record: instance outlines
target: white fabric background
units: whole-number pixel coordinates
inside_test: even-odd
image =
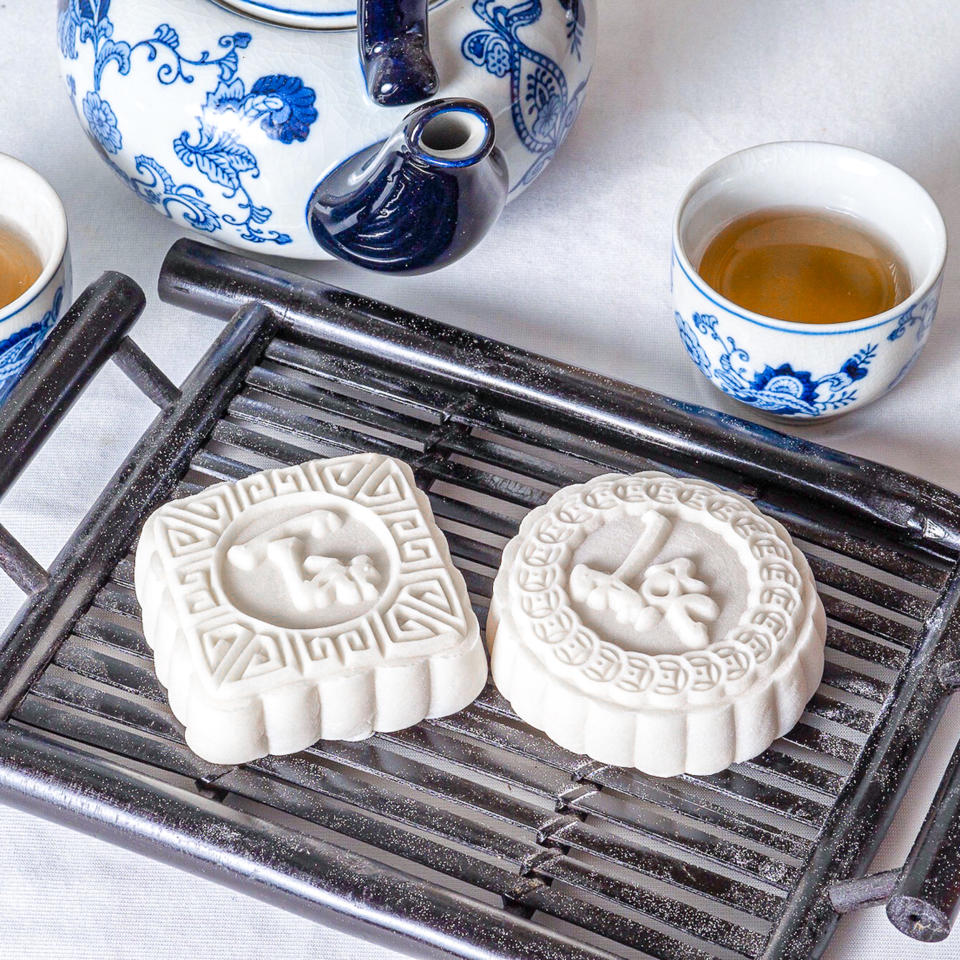
[[[875,152],[919,177],[940,204],[953,235],[960,235],[960,9],[955,0],[603,0],[600,61],[582,118],[553,169],[515,204],[476,254],[440,274],[405,280],[376,277],[336,264],[309,268],[316,275],[421,312],[687,400],[735,409],[709,387],[681,350],[669,305],[668,272],[671,214],[683,186],[705,165],[737,148],[775,139],[827,139]],[[227,958],[382,958],[388,954],[179,872],[28,816],[0,807],[0,958],[177,958],[211,954]],[[105,268],[128,272],[148,290],[149,306],[134,333],[138,341],[178,383],[221,327],[158,303],[154,287],[162,256],[181,231],[125,191],[81,136],[57,70],[53,0],[0,1],[0,149],[35,165],[62,194],[70,220],[77,292]],[[149,406],[112,366],[93,385],[2,507],[2,520],[45,563],[49,562],[153,414]],[[926,352],[904,385],[873,408],[804,431],[807,437],[892,464],[958,490],[960,286],[955,255],[950,260],[940,315]],[[864,960],[960,957],[960,931],[938,947],[915,944],[895,932],[879,909],[844,919],[828,956]],[[901,863],[960,729],[960,711],[953,710],[929,756],[877,866]],[[0,621],[7,622],[20,602],[6,583],[0,590]]]

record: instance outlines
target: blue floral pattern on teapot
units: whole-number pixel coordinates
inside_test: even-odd
[[[324,259],[326,255],[311,236],[304,210],[321,177],[377,143],[385,141],[397,126],[398,113],[369,103],[357,70],[356,40],[345,31],[310,31],[276,27],[199,0],[164,0],[146,5],[124,0],[59,0],[58,44],[70,94],[82,123],[107,163],[138,196],[168,216],[239,247],[284,247],[289,255]],[[595,0],[442,0],[431,11],[431,47],[455,43],[460,57],[504,81],[484,102],[498,123],[497,143],[506,156],[512,196],[528,186],[550,162],[572,126],[581,107],[595,52]],[[442,93],[468,98],[473,89],[492,89],[468,69]],[[567,50],[559,61],[541,52],[541,46]],[[510,118],[509,133],[500,118]]]
[[[473,8],[477,16],[487,24],[486,28],[471,32],[463,41],[462,50],[468,60],[497,77],[510,77],[512,88],[512,114],[514,126],[522,143],[536,158],[521,178],[515,189],[528,185],[538,176],[553,158],[579,114],[587,84],[586,78],[571,92],[564,72],[554,60],[530,48],[521,39],[521,28],[536,22],[541,14],[540,0],[529,0],[508,7],[498,0],[474,0]],[[585,6],[578,0],[558,0],[568,11],[569,22],[567,34],[571,53],[580,59],[585,23]]]
[[[90,133],[109,157],[120,153],[124,141],[114,109],[100,92],[104,71],[112,61],[120,75],[130,74],[132,51],[145,47],[151,61],[157,60],[162,46],[170,57],[156,69],[160,84],[194,83],[198,67],[216,67],[217,85],[207,94],[195,132],[182,131],[173,141],[174,150],[185,168],[194,168],[211,183],[222,188],[225,199],[240,198],[239,206],[245,213],[244,218],[214,212],[202,189],[192,185],[178,185],[160,163],[145,154],[135,157],[136,171],[152,175],[150,182],[130,177],[111,160],[111,165],[139,196],[170,214],[178,206],[185,221],[198,230],[214,233],[226,226],[234,228],[242,239],[255,244],[270,242],[282,245],[292,242],[289,234],[263,228],[273,218],[273,209],[255,202],[248,183],[260,174],[257,158],[236,132],[245,125],[258,124],[267,136],[284,144],[305,141],[317,116],[315,93],[297,77],[280,74],[259,77],[248,89],[239,74],[239,52],[251,43],[251,34],[240,32],[219,37],[220,54],[214,58],[206,50],[193,60],[181,53],[179,33],[167,23],[159,24],[152,37],[131,43],[113,38],[114,26],[108,15],[110,0],[67,0],[59,14],[60,53],[69,60],[78,58],[78,45],[91,43],[94,53],[93,87],[82,99],[82,113]],[[232,123],[222,122],[229,113]]]

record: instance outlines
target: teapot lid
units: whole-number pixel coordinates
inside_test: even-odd
[[[283,25],[319,29],[335,29],[356,26],[357,0],[218,0],[224,5],[262,20]],[[430,0],[431,7],[447,0]]]

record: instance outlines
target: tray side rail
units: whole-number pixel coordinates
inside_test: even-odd
[[[797,960],[822,954],[839,917],[830,890],[866,873],[893,819],[952,693],[941,681],[940,672],[947,651],[955,651],[960,640],[960,567],[956,568],[940,601],[925,621],[923,636],[900,674],[871,731],[861,755],[815,843],[794,896],[788,900],[763,957],[767,960]],[[939,823],[937,836],[930,835],[925,824],[895,886],[884,884],[884,897],[872,900],[866,896],[862,906],[888,899],[888,917],[904,933],[918,940],[941,939],[948,934],[957,903],[948,904],[943,891],[956,891],[960,878],[955,852],[939,842],[941,832],[954,837],[960,827],[956,797],[944,787],[931,804],[926,823]],[[930,936],[920,917],[939,918],[938,936]],[[903,892],[912,893],[910,907],[905,907]],[[949,769],[945,782],[952,783]]]
[[[495,341],[195,241],[183,239],[172,246],[161,271],[158,289],[163,300],[226,320],[240,303],[255,299],[276,311],[294,338],[322,343],[324,349],[375,357],[379,365],[404,371],[405,375],[475,392],[499,407],[571,427],[588,436],[598,431],[622,444],[635,444],[660,453],[665,463],[695,459],[736,476],[748,472],[752,482],[785,489],[878,525],[888,536],[938,555],[949,565],[960,550],[960,498],[943,488],[874,462],[848,455],[721,413],[671,399]]]
[[[431,958],[453,954],[477,960],[505,960],[519,956],[541,960],[617,960],[610,954],[543,928],[503,906],[489,906],[340,847],[241,812],[204,795],[202,783],[170,783],[81,749],[8,718],[135,542],[144,518],[169,496],[276,333],[276,317],[263,306],[249,304],[241,308],[179,390],[150,372],[151,362],[134,350],[126,353],[126,361],[137,376],[145,378],[162,410],[51,566],[48,581],[32,593],[0,641],[0,796],[6,802],[232,886],[291,911],[412,954]],[[35,453],[63,412],[38,418],[37,432],[23,433]],[[97,363],[84,364],[70,395],[71,401],[111,353],[104,347]],[[112,283],[103,293],[109,305],[118,288]],[[123,342],[124,330],[115,330],[113,345]],[[132,281],[116,280],[122,292]]]
[[[239,310],[235,323],[228,327],[187,380],[176,401],[164,409],[107,486],[52,565],[47,586],[31,594],[0,640],[0,717],[7,718],[37,675],[41,672],[115,566],[136,541],[144,517],[162,502],[188,465],[190,459],[233,396],[247,369],[257,360],[274,332],[273,315],[264,307],[252,306]],[[49,418],[32,439],[30,449],[36,450],[51,428]]]
[[[0,408],[0,499],[28,465],[49,434],[59,423],[96,373],[117,352],[145,305],[144,293],[134,281],[119,273],[107,272],[88,287],[54,327],[37,356]],[[47,572],[4,527],[0,527],[0,566],[25,593],[33,593],[45,587],[48,581]]]
[[[307,918],[426,960],[440,960],[453,954],[471,960],[619,960],[613,954],[540,927],[505,910],[487,906],[323,840],[296,833],[176,786],[162,783],[24,729],[0,724],[0,797],[15,806],[211,879]]]

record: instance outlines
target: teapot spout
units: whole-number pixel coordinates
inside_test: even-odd
[[[434,271],[459,259],[480,242],[498,218],[506,202],[509,180],[505,160],[495,145],[495,125],[489,110],[473,100],[437,100],[412,110],[388,140],[360,152],[326,176],[313,193],[307,210],[310,227],[319,245],[331,255],[371,270],[413,274]]]

